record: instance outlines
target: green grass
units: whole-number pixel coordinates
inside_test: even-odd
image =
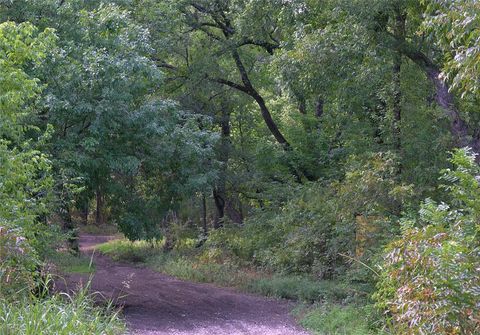
[[[379,325],[374,323],[379,317],[372,306],[366,306],[348,305],[344,306],[333,304],[325,304],[320,306],[310,307],[300,320],[300,324],[307,329],[311,330],[315,335],[376,335],[385,334],[378,330]]]
[[[220,286],[243,288],[247,286],[252,279],[246,274],[241,272],[238,266],[230,264],[204,263],[184,256],[168,255],[164,254],[149,258],[146,264],[153,269],[159,272],[165,273],[178,278],[191,281],[207,283],[214,283]]]
[[[295,276],[276,275],[269,278],[262,278],[252,282],[249,287],[249,291],[268,296],[290,299],[311,303],[315,302],[328,300],[339,301],[347,297],[347,290],[337,282],[325,280],[315,280],[307,277]]]
[[[57,252],[49,257],[49,261],[57,266],[60,271],[64,273],[91,273],[95,271],[95,267],[93,263],[91,258],[86,256],[81,255],[77,256],[72,254],[68,252]]]
[[[162,253],[162,249],[160,248],[160,244],[154,244],[143,241],[130,242],[130,241],[123,239],[117,239],[101,244],[95,248],[100,252],[109,255],[113,259],[117,261],[129,262],[134,263],[145,263],[150,258]]]
[[[111,306],[103,307],[95,307],[92,298],[84,293],[87,291],[80,291],[76,296],[72,297],[65,295],[54,295],[45,299],[37,299],[33,298],[12,302],[0,301],[0,335],[7,335],[111,335],[124,334],[125,330],[125,326],[119,317],[118,312],[112,309]]]

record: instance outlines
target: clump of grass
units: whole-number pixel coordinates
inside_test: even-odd
[[[91,273],[95,271],[95,267],[91,257],[88,257],[84,255],[74,255],[68,252],[57,252],[49,257],[49,261],[54,264],[59,268],[61,272],[66,273]]]
[[[374,321],[378,322],[379,318],[376,312],[372,306],[366,306],[348,305],[344,306],[332,304],[324,304],[320,306],[310,307],[305,314],[301,317],[300,324],[317,335],[379,335],[384,333],[380,331],[378,325],[374,325]]]
[[[307,277],[276,275],[270,278],[263,278],[251,282],[248,288],[251,292],[259,293],[263,295],[281,298],[296,300],[310,303],[327,300],[339,301],[346,298],[348,293],[344,286],[337,282],[325,280],[319,281]]]
[[[239,269],[235,265],[231,264],[203,263],[194,258],[189,258],[182,256],[167,254],[160,254],[149,259],[147,265],[157,271],[165,273],[181,279],[207,283],[214,283],[223,286],[240,286],[239,277]]]
[[[144,241],[139,241],[131,242],[122,238],[117,240],[113,240],[102,244],[96,247],[97,250],[103,253],[109,255],[113,259],[117,261],[121,261],[133,263],[146,263],[151,257],[162,253],[161,247],[161,243],[152,243]]]
[[[92,297],[87,294],[86,289],[81,291],[74,296],[70,296],[65,294],[58,294],[42,299],[31,298],[13,302],[0,301],[0,334],[5,335],[15,335],[19,334],[26,335],[112,335],[123,334],[125,331],[124,323],[120,320],[118,312],[109,306],[103,308],[99,307],[95,307]]]

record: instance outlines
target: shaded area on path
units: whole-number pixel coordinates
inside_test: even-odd
[[[212,285],[187,282],[159,273],[144,267],[137,267],[131,264],[116,262],[109,258],[94,252],[96,271],[91,284],[92,291],[98,292],[107,299],[112,299],[115,304],[123,306],[126,322],[131,334],[144,335],[228,335],[307,335],[308,333],[296,325],[294,319],[288,314],[292,305],[284,301],[238,293],[231,289],[218,288]],[[112,237],[83,235],[79,238],[82,252],[91,255],[97,245],[112,239]],[[68,274],[65,282],[69,290],[75,289],[81,282],[85,283],[88,278],[86,275]]]

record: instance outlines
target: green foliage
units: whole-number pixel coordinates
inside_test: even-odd
[[[119,335],[124,333],[125,327],[119,318],[118,312],[111,307],[106,308],[96,307],[94,302],[93,297],[87,295],[85,290],[78,293],[74,296],[69,296],[65,294],[52,296],[41,300],[30,300],[26,299],[14,303],[10,303],[3,300],[0,303],[0,333],[6,335],[13,335],[17,334],[30,335],[48,335],[52,334],[65,335]]]
[[[35,252],[27,242],[24,237],[17,235],[13,229],[8,229],[4,227],[0,227],[0,298],[5,299],[9,299],[14,298],[18,294],[25,290],[29,290],[33,288],[35,284],[32,274],[37,264],[37,260]]]
[[[34,99],[40,91],[37,79],[32,78],[24,71],[30,63],[38,63],[45,55],[46,49],[53,46],[54,36],[50,29],[38,34],[36,29],[30,24],[17,24],[8,22],[0,24],[0,51],[2,55],[0,62],[0,88],[2,92],[0,99],[0,297],[13,296],[20,291],[26,293],[34,286],[33,273],[41,257],[46,253],[49,246],[52,230],[40,219],[48,214],[53,182],[51,175],[51,163],[47,156],[36,148],[47,140],[48,134],[37,135],[35,145],[26,136],[27,131],[32,131],[30,119],[34,115],[31,107]]]
[[[392,240],[380,279],[378,298],[399,331],[470,333],[477,331],[478,283],[474,277],[478,256],[479,170],[471,155],[456,152],[452,162],[459,167],[444,171],[444,195],[438,187],[437,172],[448,165],[445,155],[458,135],[478,152],[478,138],[479,6],[475,0],[326,0],[226,0],[102,1],[76,0],[20,0],[0,2],[0,134],[0,296],[34,286],[32,273],[56,246],[50,222],[61,220],[63,230],[76,232],[72,213],[86,219],[94,208],[97,224],[113,223],[128,239],[140,242],[110,242],[100,249],[119,260],[144,263],[185,279],[239,286],[265,294],[308,301],[344,299],[364,294],[375,280],[379,251]],[[325,323],[325,333],[370,333],[367,324],[351,325],[350,307],[310,313],[309,324]],[[58,257],[59,267],[69,271],[88,271],[85,259]],[[361,293],[326,282],[326,278],[366,284]],[[424,202],[417,218],[418,199],[440,196],[446,203]],[[452,91],[437,80],[440,68]],[[256,278],[259,267],[272,276]],[[163,255],[161,247],[173,251]]]
[[[393,329],[399,334],[477,334],[480,328],[478,311],[480,298],[478,290],[480,283],[478,273],[480,248],[478,241],[480,212],[478,207],[480,186],[477,180],[480,170],[469,150],[456,150],[451,160],[455,166],[455,170],[445,169],[442,179],[451,183],[444,186],[451,200],[447,203],[438,204],[428,199],[422,206],[418,220],[405,222],[402,237],[388,245],[381,279],[378,284],[378,291],[375,295],[379,306],[387,310],[391,316]]]
[[[27,65],[32,64],[38,65],[45,57],[48,49],[53,47],[56,38],[52,29],[48,29],[39,33],[36,27],[29,23],[16,24],[12,22],[4,22],[0,24],[0,72],[2,75],[0,78],[0,86],[2,90],[2,94],[0,100],[0,137],[3,139],[18,140],[22,138],[26,127],[31,126],[31,120],[26,119],[32,116],[32,110],[30,105],[35,97],[39,93],[41,88],[37,79],[30,76],[25,72]]]
[[[206,245],[209,248],[216,248],[240,258],[276,271],[291,273],[311,273],[320,278],[334,277],[344,273],[350,267],[344,255],[354,255],[356,250],[357,216],[370,217],[371,233],[367,238],[371,241],[364,248],[368,257],[381,247],[398,229],[396,218],[400,213],[402,205],[406,205],[411,195],[411,186],[398,182],[396,158],[391,153],[377,153],[360,156],[352,156],[346,170],[346,174],[343,180],[329,183],[319,182],[298,186],[295,191],[290,190],[286,200],[273,203],[263,211],[258,211],[248,219],[242,229],[228,227],[212,232]],[[275,188],[272,193],[281,194],[283,188]],[[371,274],[363,274],[364,278],[371,278]]]
[[[204,189],[215,177],[215,163],[212,159],[216,136],[208,130],[209,119],[182,108],[176,102],[162,96],[160,92],[163,82],[163,73],[151,56],[155,51],[151,44],[150,33],[122,4],[113,2],[67,1],[60,5],[50,0],[35,1],[21,0],[4,9],[4,15],[15,18],[19,21],[30,20],[40,26],[54,27],[58,36],[58,47],[48,49],[48,58],[35,68],[35,75],[47,84],[39,104],[45,115],[39,125],[44,128],[46,122],[53,124],[53,134],[48,146],[55,169],[56,192],[60,195],[57,209],[64,221],[68,221],[72,207],[87,206],[94,194],[103,200],[98,223],[109,212],[120,229],[132,240],[161,238],[163,232],[159,224],[168,211],[176,208],[180,200],[193,192]]]
[[[479,82],[480,64],[480,48],[479,44],[480,36],[480,6],[478,2],[474,0],[462,0],[453,2],[444,0],[430,0],[425,2],[428,4],[428,11],[429,15],[425,24],[426,30],[434,34],[436,43],[446,52],[447,56],[444,68],[446,80],[452,83],[452,87],[462,93],[462,97],[468,94],[472,94],[478,97],[480,92]]]

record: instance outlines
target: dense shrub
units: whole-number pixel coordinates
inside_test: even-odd
[[[346,170],[346,176],[341,180],[328,183],[320,181],[299,186],[294,191],[288,190],[291,195],[287,201],[264,209],[247,219],[243,228],[228,227],[211,233],[207,242],[207,248],[218,248],[242,259],[273,270],[288,273],[310,273],[321,279],[334,277],[347,271],[351,266],[349,259],[353,258],[360,246],[365,257],[369,257],[388,241],[398,230],[398,225],[393,224],[401,211],[401,204],[409,199],[411,186],[404,185],[397,180],[398,169],[395,155],[388,153],[373,153],[362,156],[352,156]],[[365,217],[370,230],[366,232],[362,241],[357,241],[359,216]],[[363,273],[362,281],[372,277]],[[355,276],[360,280],[358,272]]]
[[[26,68],[38,63],[44,59],[46,51],[54,45],[55,36],[50,28],[40,33],[33,25],[26,23],[16,24],[12,22],[0,23],[0,48],[2,55],[0,62],[0,90],[2,91],[0,121],[0,298],[7,296],[11,297],[21,289],[27,292],[33,286],[33,273],[40,255],[46,252],[50,231],[45,224],[45,218],[49,208],[53,183],[50,171],[51,163],[46,155],[38,149],[48,136],[49,130],[45,134],[31,124],[33,102],[41,90],[41,86],[36,78],[30,77]],[[35,140],[28,137],[33,136]]]
[[[449,182],[449,186],[444,186],[450,197],[449,203],[436,203],[428,199],[423,205],[418,219],[405,222],[402,237],[388,246],[382,275],[378,285],[378,291],[375,296],[378,301],[378,305],[388,311],[395,332],[399,334],[476,334],[480,333],[480,208],[480,186],[479,181],[480,169],[474,160],[474,156],[467,150],[458,150],[453,154],[452,162],[457,169],[444,171],[442,179]]]
[[[34,287],[34,281],[32,276],[37,262],[36,261],[35,253],[25,239],[25,238],[18,234],[19,230],[8,229],[0,226],[0,299],[12,298],[18,293],[26,289],[28,291]]]

